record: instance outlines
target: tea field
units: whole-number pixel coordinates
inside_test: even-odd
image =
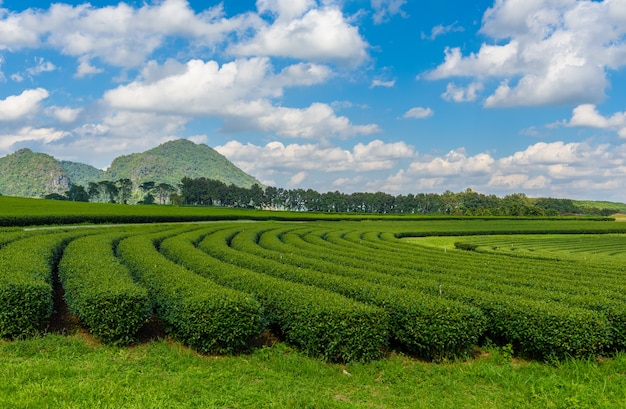
[[[55,228],[8,227],[0,232],[0,372],[6,381],[0,388],[0,407],[163,407],[266,407],[619,407],[626,404],[625,354],[626,341],[625,224],[605,219],[386,219],[325,220],[323,216],[306,221],[252,220],[220,220],[177,223],[147,223],[100,226],[63,226],[61,211]]]

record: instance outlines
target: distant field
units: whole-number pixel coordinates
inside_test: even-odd
[[[84,221],[141,221],[145,224],[82,228],[56,227],[36,230],[10,227],[0,231],[0,301],[3,306],[0,323],[0,376],[8,381],[0,385],[0,406],[13,407],[392,407],[532,408],[537,407],[618,407],[626,405],[626,316],[624,251],[626,224],[601,219],[435,218],[377,219],[357,214],[324,221],[324,215],[222,209],[80,204],[0,197],[0,217],[11,216],[17,225],[55,215],[68,222],[75,211]],[[183,217],[220,223],[154,223],[160,221],[185,221]]]
[[[558,259],[565,258],[580,261],[594,261],[600,263],[622,263],[626,255],[626,235],[622,234],[534,234],[530,235],[520,234],[513,235],[497,235],[450,237],[433,236],[420,238],[413,238],[407,239],[415,243],[442,248],[452,249],[461,245],[471,245],[476,252],[535,258],[545,258]]]
[[[74,202],[0,196],[0,226],[18,226],[96,223],[144,223],[225,220],[239,220],[243,219],[256,220],[311,221],[317,220],[340,221],[349,220],[428,221],[442,220],[467,222],[473,220],[545,220],[548,224],[558,220],[576,220],[576,218],[568,217],[525,218],[517,217],[472,217],[437,215],[391,215],[352,213],[324,213],[258,210],[217,207],[182,207],[166,205],[128,205]],[[586,221],[601,220],[604,218],[579,218]]]

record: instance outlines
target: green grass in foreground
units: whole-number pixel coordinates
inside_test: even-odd
[[[154,341],[131,348],[118,348],[99,345],[80,335],[64,336],[51,334],[38,338],[15,342],[0,342],[0,407],[14,408],[316,408],[626,408],[626,354],[600,361],[567,361],[556,366],[512,360],[506,348],[492,349],[474,360],[437,364],[425,363],[398,356],[366,364],[332,365],[307,357],[281,344],[259,349],[249,355],[230,357],[201,356],[171,341]]]

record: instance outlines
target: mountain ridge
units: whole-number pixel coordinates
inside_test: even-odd
[[[261,185],[259,181],[236,166],[225,157],[209,146],[182,139],[178,139],[161,144],[144,152],[122,155],[115,158],[107,170],[102,170],[83,163],[59,160],[50,155],[24,148],[0,158],[0,194],[7,196],[42,197],[52,194],[64,194],[72,185],[79,185],[87,189],[90,182],[115,181],[122,179],[130,179],[133,183],[135,190],[144,182],[162,183],[177,186],[183,177],[216,179],[225,183],[248,188],[255,183]]]

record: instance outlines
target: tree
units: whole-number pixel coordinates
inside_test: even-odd
[[[68,191],[65,192],[65,196],[68,200],[78,202],[88,202],[90,197],[90,196],[82,185],[71,185]]]
[[[104,192],[106,198],[107,196],[108,198],[108,202],[111,203],[116,203],[115,199],[118,195],[118,188],[114,182],[106,180],[105,180],[98,183],[101,192]]]
[[[91,201],[99,201],[101,192],[101,186],[96,182],[89,182],[87,192]]]
[[[116,184],[118,189],[118,193],[119,203],[123,204],[127,204],[128,199],[132,191],[133,184],[131,180],[127,178],[123,178],[118,180],[117,180]]]
[[[170,194],[176,191],[175,187],[169,184],[165,183],[161,183],[156,186],[156,189],[160,204],[164,204],[169,198]]]

